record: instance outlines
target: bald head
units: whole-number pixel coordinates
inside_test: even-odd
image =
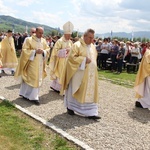
[[[30,29],[30,36],[32,36],[36,31],[36,27],[35,29],[34,27]]]
[[[36,34],[37,38],[41,38],[43,35],[44,29],[41,27],[37,27],[36,30]]]

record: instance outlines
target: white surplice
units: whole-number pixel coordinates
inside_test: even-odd
[[[150,77],[149,76],[145,79],[144,90],[144,94],[143,98],[138,99],[138,102],[140,102],[144,109],[145,108],[149,108],[150,110]]]
[[[75,74],[70,81],[68,88],[65,92],[64,103],[65,101],[65,107],[70,109],[82,115],[87,116],[98,116],[98,108],[97,104],[90,101],[90,98],[94,96],[92,92],[93,90],[94,89],[90,89],[90,84],[94,83],[95,82],[88,80],[89,82],[87,88],[86,97],[85,95],[86,101],[86,103],[81,104],[72,96],[75,91],[76,91],[78,86],[75,86],[81,84],[82,80],[79,80],[83,77],[86,63],[86,57],[81,64],[78,70]],[[89,53],[92,53],[92,49],[88,46],[87,47],[87,51],[88,57],[92,59],[93,55],[92,54],[90,55]],[[91,66],[89,68],[89,78],[91,75],[92,72],[93,74],[94,73],[92,64],[91,62]],[[88,93],[90,93],[90,95],[88,98]],[[92,75],[94,78],[94,76],[92,73]],[[95,78],[91,79],[93,80]],[[80,76],[81,78],[78,77]],[[76,80],[77,78],[78,80]],[[76,82],[78,81],[78,83]]]

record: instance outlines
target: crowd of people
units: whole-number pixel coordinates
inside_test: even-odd
[[[148,49],[150,45],[150,42],[145,43],[128,41],[119,41],[116,39],[110,40],[110,38],[105,38],[102,40],[103,39],[98,39],[96,43],[96,48],[98,52],[97,63],[99,69],[108,69],[107,60],[111,60],[112,64],[111,65],[111,71],[116,73],[119,74],[122,72],[122,68],[126,68],[126,64],[136,64],[140,62],[147,48]],[[132,71],[135,72],[136,72],[135,67],[134,65]],[[124,65],[123,63],[124,61]]]
[[[111,40],[110,38],[98,39],[94,39],[95,31],[92,29],[87,29],[81,38],[76,37],[75,39],[71,38],[74,27],[74,25],[69,21],[63,25],[63,29],[64,33],[62,37],[56,36],[55,37],[49,36],[44,37],[44,29],[41,27],[31,28],[29,35],[27,33],[23,34],[18,33],[14,35],[10,29],[7,33],[2,33],[0,37],[1,38],[0,47],[0,66],[1,74],[5,74],[8,69],[11,73],[17,79],[21,79],[21,85],[20,89],[19,94],[22,98],[26,99],[35,104],[40,106],[39,94],[39,90],[45,77],[47,76],[47,69],[46,71],[47,62],[49,62],[50,74],[50,88],[64,97],[65,106],[69,115],[74,115],[75,113],[86,116],[90,119],[100,119],[100,116],[98,114],[98,108],[97,104],[99,99],[98,96],[98,76],[97,69],[108,69],[107,62],[108,58],[112,62],[111,67],[111,71],[120,74],[122,71],[123,65],[123,61],[136,64],[141,60],[141,65],[137,77],[136,82],[136,91],[138,94],[139,101],[136,101],[136,106],[143,108],[150,108],[149,93],[144,93],[147,95],[145,99],[140,99],[146,96],[139,94],[143,87],[137,88],[142,83],[142,87],[147,82],[147,89],[149,88],[150,84],[148,84],[149,80],[148,74],[150,70],[146,69],[147,81],[145,82],[145,77],[142,73],[139,73],[146,66],[141,67],[143,63],[148,65],[149,61],[149,52],[148,54],[149,43],[143,44],[145,43],[126,41],[128,42],[120,41],[116,39]],[[20,56],[18,60],[16,52],[19,52]],[[140,79],[142,74],[143,80],[138,80]],[[134,67],[132,71],[135,71]],[[144,60],[144,55],[146,57]]]

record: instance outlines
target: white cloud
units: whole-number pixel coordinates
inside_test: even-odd
[[[150,1],[148,0],[138,0],[140,1],[134,0],[122,0],[122,3],[121,1],[120,6],[126,9],[140,10],[144,12],[145,11],[150,11],[149,7],[150,5]]]
[[[15,14],[17,11],[12,9],[8,6],[5,6],[2,0],[0,0],[0,14],[10,15],[11,16],[15,16]]]
[[[78,31],[84,32],[88,28],[92,28],[96,30],[96,33],[102,33],[109,32],[113,29],[113,32],[124,32],[122,31],[128,32],[140,30],[149,30],[148,24],[150,23],[149,18],[149,11],[150,1],[146,0],[139,1],[135,0],[78,0],[73,0],[59,1],[57,0],[50,2],[47,0],[22,0],[24,1],[16,0],[6,0],[5,4],[4,6],[4,1],[0,0],[0,13],[5,14],[13,16],[17,16],[18,19],[20,15],[21,17],[20,19],[47,25],[53,27],[61,27],[61,30],[64,23],[69,20],[74,24],[75,30],[80,30]],[[6,4],[6,2],[10,4],[9,8]],[[15,3],[17,5],[10,6]],[[16,13],[17,10],[20,13]],[[58,6],[58,2],[60,3]],[[14,6],[14,10],[12,9]],[[27,9],[25,7],[26,5]]]
[[[45,11],[38,11],[40,12],[34,11],[33,10],[32,15],[30,19],[30,21],[35,22],[40,24],[44,24],[49,26],[52,27],[58,27],[64,23],[61,17],[58,16],[61,14],[62,14],[62,12],[58,12],[54,14],[43,12]]]
[[[77,4],[76,11],[77,16],[75,17],[74,15],[74,18],[75,22],[80,21],[76,24],[82,28],[90,27],[94,27],[99,33],[104,33],[113,30],[116,32],[121,32],[123,31],[130,32],[133,30],[149,30],[148,26],[144,25],[144,23],[149,22],[149,15],[148,9],[144,10],[146,8],[150,6],[150,1],[146,0],[142,1],[130,0],[123,1],[125,0],[87,0],[80,0],[82,1],[76,0],[71,1],[73,2],[74,6]],[[142,17],[143,21],[144,22],[139,21]],[[138,22],[138,25],[135,23],[132,22]],[[82,23],[80,22],[84,22],[84,24]],[[147,28],[143,28],[143,26],[145,27]],[[83,21],[86,20],[85,22]]]
[[[17,4],[17,5],[26,7],[32,5],[38,4],[43,3],[37,0],[23,0],[21,1],[19,0]]]

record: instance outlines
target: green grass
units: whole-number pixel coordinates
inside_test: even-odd
[[[39,122],[38,122],[16,109],[10,102],[6,101],[0,101],[0,150],[76,150],[80,148],[74,145],[70,142],[63,138],[44,126]]]
[[[112,72],[108,70],[100,70],[99,72],[98,70],[99,78],[100,79],[110,80],[112,83],[123,85],[129,87],[133,87],[135,81],[136,75],[135,73],[128,73],[125,71],[124,70],[121,74],[117,74]]]

